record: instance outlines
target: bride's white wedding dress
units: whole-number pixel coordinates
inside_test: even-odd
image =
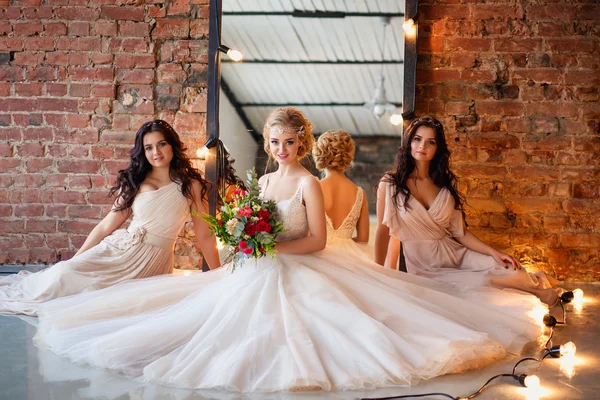
[[[36,343],[72,360],[118,371],[139,379],[184,388],[233,390],[242,392],[292,390],[358,390],[397,385],[412,385],[422,379],[484,366],[505,356],[505,350],[536,338],[541,329],[525,313],[539,303],[535,297],[498,291],[486,292],[475,301],[453,295],[453,288],[418,277],[382,268],[366,260],[352,245],[350,223],[358,218],[354,210],[338,231],[329,226],[330,244],[324,251],[303,255],[281,255],[248,261],[232,274],[225,268],[192,276],[159,277],[126,283],[100,291],[52,301],[42,307]],[[308,223],[300,186],[292,197],[276,204],[287,231],[278,239],[293,240],[308,235]],[[510,307],[516,301],[521,308]]]

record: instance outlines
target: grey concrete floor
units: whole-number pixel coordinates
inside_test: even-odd
[[[104,399],[127,400],[155,400],[246,399],[251,400],[284,399],[288,400],[321,399],[357,399],[363,397],[378,397],[435,392],[445,392],[455,397],[466,396],[476,390],[492,376],[501,373],[509,373],[517,358],[513,357],[482,370],[456,375],[448,375],[424,382],[411,388],[391,388],[367,392],[322,393],[235,394],[223,392],[195,392],[138,383],[132,380],[120,377],[109,372],[73,364],[50,353],[41,351],[32,344],[36,320],[9,316],[0,316],[0,400],[35,400]],[[600,330],[598,322],[600,315],[600,284],[568,284],[568,288],[581,287],[587,296],[581,311],[574,310],[571,305],[567,305],[567,325],[556,330],[553,344],[562,344],[572,340],[577,346],[576,357],[569,364],[560,359],[546,359],[542,364],[526,363],[519,367],[518,373],[538,374],[543,388],[540,393],[533,393],[528,389],[522,388],[511,378],[502,378],[488,387],[477,399],[600,399],[600,349]],[[552,313],[561,319],[561,308],[554,308]],[[537,356],[539,350],[533,346],[528,356]],[[426,397],[434,400],[443,397]]]

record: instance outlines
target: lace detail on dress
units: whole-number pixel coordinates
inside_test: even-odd
[[[308,226],[308,221],[306,213],[306,209],[302,201],[302,189],[307,176],[300,183],[296,191],[292,197],[288,199],[279,201],[276,205],[279,219],[283,222],[285,231],[278,235],[276,241],[279,242],[288,241],[303,238],[307,236],[309,231]],[[263,193],[265,192],[269,181],[269,176],[263,189]]]
[[[360,214],[364,197],[362,188],[358,188],[355,202],[353,207],[340,226],[336,229],[334,229],[333,224],[329,216],[326,213],[327,241],[328,243],[338,239],[352,239]]]

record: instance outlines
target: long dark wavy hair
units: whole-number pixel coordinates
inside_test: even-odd
[[[247,189],[246,185],[241,178],[236,175],[236,171],[232,164],[236,161],[232,159],[230,153],[223,147],[224,155],[224,166],[225,164],[224,173],[224,180],[227,185],[233,185],[245,190]],[[223,178],[219,177],[219,181]]]
[[[435,133],[435,138],[437,146],[437,150],[431,162],[429,173],[435,185],[439,187],[448,189],[455,201],[455,209],[459,210],[464,213],[464,198],[457,188],[457,179],[454,173],[450,170],[449,166],[450,152],[448,148],[442,124],[436,119],[429,116],[425,116],[414,119],[404,133],[401,147],[398,150],[395,163],[395,169],[386,172],[384,176],[384,180],[393,184],[395,189],[393,200],[396,207],[399,193],[404,197],[404,208],[410,209],[408,202],[411,194],[407,183],[410,176],[416,167],[415,161],[411,154],[411,143],[419,127],[424,126],[432,128]]]
[[[116,200],[118,206],[116,210],[121,211],[131,207],[141,184],[152,168],[145,155],[143,140],[144,136],[151,132],[160,132],[171,146],[173,151],[173,157],[170,163],[170,168],[169,172],[171,180],[179,184],[183,195],[193,201],[192,188],[192,180],[197,180],[201,186],[201,198],[206,200],[210,183],[204,179],[201,173],[193,167],[189,158],[185,153],[186,149],[175,130],[166,122],[158,119],[143,124],[136,133],[134,146],[131,152],[130,164],[128,168],[119,171],[115,186],[110,189],[110,196],[118,193]]]

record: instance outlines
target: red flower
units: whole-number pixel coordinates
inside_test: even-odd
[[[265,253],[265,249],[263,248],[259,248],[259,250],[261,253]]]
[[[256,223],[257,225],[257,231],[259,232],[263,232],[270,233],[272,228],[272,226],[267,222],[263,220],[261,220]]]
[[[265,221],[268,221],[269,215],[270,217],[270,212],[267,210],[262,209],[257,212],[257,216],[261,219]]]
[[[240,249],[246,249],[248,246],[247,242],[245,241],[240,241],[239,246]]]
[[[220,217],[217,221],[217,225],[220,226],[224,225],[223,224],[223,221]]]
[[[247,255],[248,255],[252,254],[253,250],[253,249],[248,247],[248,248],[243,249],[242,252]]]
[[[245,233],[249,235],[250,236],[254,236],[258,231],[257,227],[258,223],[252,222],[250,223],[248,223],[245,228]],[[259,222],[261,222],[260,220]]]
[[[252,214],[252,208],[249,206],[245,206],[245,207],[238,210],[238,215],[242,216],[243,217],[250,217]]]

